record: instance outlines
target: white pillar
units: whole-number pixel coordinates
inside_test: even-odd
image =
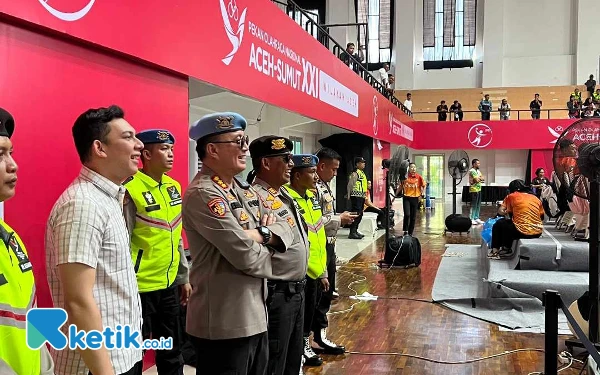
[[[394,48],[392,52],[392,62],[395,67],[394,72],[396,80],[395,89],[414,89],[415,52],[417,49],[422,50],[422,9],[420,18],[417,13],[417,1],[423,3],[419,0],[403,0],[401,3],[397,2],[395,7]]]

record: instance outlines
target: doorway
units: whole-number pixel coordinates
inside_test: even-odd
[[[444,154],[432,154],[424,155],[415,154],[413,157],[417,168],[417,172],[423,177],[428,184],[430,189],[430,197],[435,197],[438,202],[443,202],[444,198],[444,177],[445,171]]]

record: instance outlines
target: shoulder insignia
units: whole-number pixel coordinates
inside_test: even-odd
[[[227,194],[227,199],[230,201],[234,201],[237,199],[230,193]]]
[[[242,210],[239,218],[242,221],[247,221],[249,218],[246,212]]]
[[[282,202],[280,200],[276,199],[273,203],[271,207],[271,209],[276,210],[282,207]]]
[[[209,201],[207,205],[209,209],[213,214],[214,215],[218,217],[224,217],[226,213],[226,206],[225,202],[222,198],[218,197],[220,198],[215,198]]]
[[[133,174],[132,176],[128,177],[125,181],[124,180],[122,184],[124,185],[133,180],[134,178]]]
[[[229,188],[229,186],[224,182],[222,180],[219,176],[215,175],[211,177],[212,181],[214,182],[223,189],[225,189],[225,190]]]
[[[252,198],[256,195],[249,190],[246,190],[245,192],[244,190],[244,194],[246,198]]]
[[[268,192],[273,195],[276,196],[278,195],[278,191],[271,187],[269,189],[268,187]]]
[[[292,227],[296,226],[295,225],[293,218],[290,215],[287,219],[288,224]]]
[[[276,198],[272,195],[269,195],[266,200],[267,201],[274,201],[275,199]]]
[[[248,183],[248,182],[240,178],[236,176],[235,175],[234,180],[242,189],[247,190],[252,186]]]

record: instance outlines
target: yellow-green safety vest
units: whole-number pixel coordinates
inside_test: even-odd
[[[322,218],[322,211],[319,203],[314,194],[307,190],[305,198],[300,195],[288,185],[284,186],[294,200],[296,207],[302,216],[307,227],[309,246],[309,252],[308,269],[307,274],[310,278],[315,279],[321,277],[326,270],[327,266],[327,256],[326,245],[327,241],[324,224]]]
[[[131,238],[131,253],[137,277],[139,292],[148,292],[165,289],[173,284],[177,275],[180,259],[178,248],[181,239],[182,227],[181,208],[182,204],[181,187],[179,183],[165,174],[159,183],[139,170],[135,175],[126,181],[124,185],[136,207],[136,219]]]
[[[0,219],[0,260],[0,362],[7,364],[18,375],[39,375],[41,371],[41,357],[40,350],[30,350],[26,343],[26,312],[35,306],[35,285],[32,267],[25,247],[18,235],[5,222]]]
[[[365,174],[362,170],[358,169],[357,168],[356,172],[358,176],[358,179],[352,189],[350,196],[361,197],[365,199],[368,186],[367,178]]]

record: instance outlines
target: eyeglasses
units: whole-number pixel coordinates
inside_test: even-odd
[[[225,141],[214,141],[209,143],[227,143],[236,144],[240,146],[240,148],[242,148],[247,145],[249,144],[249,136],[248,135],[244,136],[235,140]]]
[[[281,158],[285,164],[289,164],[289,163],[292,159],[292,154],[285,154],[283,155],[276,155],[268,156],[266,157],[273,158]]]

